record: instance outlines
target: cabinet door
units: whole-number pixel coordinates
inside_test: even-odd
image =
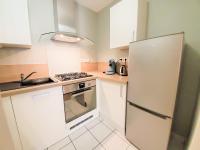
[[[29,46],[31,45],[30,30],[29,22],[28,9],[28,5],[27,0],[1,0],[0,3],[0,26],[1,24],[0,31],[0,44],[8,44],[21,45],[25,45]]]
[[[23,147],[24,150],[40,150],[44,149],[65,137],[65,123],[64,108],[62,91],[62,87],[57,87],[48,89],[17,95],[11,97],[16,118]]]
[[[110,48],[114,48],[128,46],[129,44],[129,42],[133,41],[135,38],[135,31],[137,24],[137,13],[138,7],[137,9],[138,4],[138,0],[123,0],[121,1],[112,7],[110,9]]]
[[[106,119],[116,128],[123,134],[124,134],[125,128],[125,116],[126,98],[126,84],[121,84],[116,82],[112,82],[108,81],[98,80],[97,85],[98,83],[97,90],[98,88],[97,92],[99,105],[99,109],[100,113],[104,119]]]
[[[22,149],[18,132],[17,126],[14,115],[12,107],[12,103],[11,102],[10,97],[5,97],[1,98],[0,96],[0,149],[3,150],[20,150]]]

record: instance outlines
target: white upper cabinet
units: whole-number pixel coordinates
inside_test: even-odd
[[[29,21],[28,8],[28,1],[26,0],[1,0],[0,3],[0,47],[22,47],[26,48],[26,47],[30,48],[31,46],[31,38]]]
[[[110,48],[123,48],[128,46],[130,42],[143,39],[146,38],[146,34],[147,16],[147,4],[146,0],[122,0],[110,8]]]
[[[43,150],[53,144],[67,136],[66,135],[65,124],[64,104],[63,100],[62,87],[53,87],[55,88],[46,89],[22,94],[11,96],[12,102],[20,137],[22,142],[23,150]]]

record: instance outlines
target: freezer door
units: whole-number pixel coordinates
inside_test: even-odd
[[[178,83],[182,52],[183,44],[183,34],[178,34],[174,35],[171,35],[137,42],[131,43],[129,53],[129,63],[128,68],[129,66],[128,89],[128,97],[127,95],[128,100],[138,105],[154,111],[159,113],[165,115],[172,117],[173,116],[174,108],[176,97]]]
[[[167,150],[168,143],[169,139],[172,121],[171,119],[167,118],[162,118],[145,111],[138,108],[127,103],[127,111],[126,130],[126,138],[133,144],[137,147],[142,150]]]

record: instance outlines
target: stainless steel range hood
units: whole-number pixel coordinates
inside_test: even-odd
[[[87,41],[90,43],[94,44],[94,42],[86,37],[83,36],[78,33],[77,28],[77,17],[78,19],[77,13],[77,9],[78,9],[77,5],[78,5],[76,1],[74,0],[54,0],[54,16],[56,31],[52,38],[50,39],[63,42],[73,43],[77,43],[83,41]]]

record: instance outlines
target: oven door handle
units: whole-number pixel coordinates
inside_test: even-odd
[[[88,89],[90,90],[86,90],[75,94],[72,94],[72,96],[73,98],[83,94],[85,93],[92,92],[94,90],[92,89]]]

